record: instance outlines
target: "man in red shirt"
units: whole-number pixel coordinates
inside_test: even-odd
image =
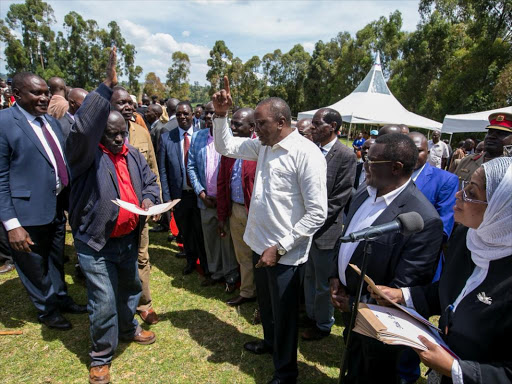
[[[237,306],[250,301],[254,301],[256,296],[256,289],[254,278],[252,255],[252,251],[244,241],[243,237],[247,223],[248,212],[254,181],[257,162],[230,158],[222,156],[217,182],[217,210],[219,234],[224,237],[225,222],[229,219],[229,226],[237,260],[240,266],[241,283],[239,295],[229,299],[226,303],[231,306]],[[236,111],[231,120],[231,129],[234,137],[251,137],[254,133],[255,122],[253,109],[243,108]]]

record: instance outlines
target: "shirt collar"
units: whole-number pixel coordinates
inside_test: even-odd
[[[150,128],[151,130],[155,127],[159,120],[158,119],[156,120],[151,124]]]
[[[394,200],[407,186],[411,181],[411,178],[409,178],[408,181],[401,186],[394,190],[382,196],[378,197],[376,197],[377,193],[377,189],[373,187],[369,186],[367,186],[367,190],[370,196],[374,201],[374,203],[377,203],[383,201],[385,202],[386,206],[389,206]]]
[[[74,121],[75,120],[74,115],[73,115],[68,112],[65,113]]]
[[[29,123],[33,123],[36,118],[37,117],[29,113],[25,110],[18,104],[17,105],[17,106],[22,113],[28,121]],[[47,120],[43,118],[45,117],[44,116],[40,116],[43,120]]]
[[[185,130],[180,127],[178,127],[180,131],[180,137],[183,137],[185,132],[187,132],[191,137],[194,132],[193,130],[193,126],[192,126],[187,130]]]
[[[296,129],[295,129],[287,136],[279,142],[272,146],[272,149],[275,150],[278,146],[288,151],[292,148],[293,144],[297,137],[297,135],[301,136],[300,135]]]
[[[118,154],[114,154],[103,145],[104,144],[99,143],[99,146],[102,151],[108,155],[111,156],[115,157],[116,156],[122,155],[126,156],[126,155],[128,152],[128,147],[125,145],[124,144],[121,150]]]
[[[411,177],[413,181],[416,181],[419,176],[425,167],[427,163],[425,163],[422,167],[414,171]]]
[[[335,143],[337,139],[337,137],[335,137],[332,141],[323,146],[319,146],[325,151],[326,151],[326,154],[331,150]]]

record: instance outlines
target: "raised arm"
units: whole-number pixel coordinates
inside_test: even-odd
[[[228,76],[224,76],[224,83],[225,89],[216,92],[212,97],[215,110],[215,114],[213,122],[214,128],[214,139],[216,151],[225,156],[235,158],[241,158],[247,160],[257,160],[261,146],[259,140],[254,140],[247,138],[237,138],[233,137],[227,121],[227,114],[232,105]]]
[[[116,65],[116,46],[111,49],[107,71],[106,80],[93,92],[89,93],[75,115],[75,122],[71,128],[70,133],[67,139],[65,152],[70,170],[72,180],[77,178],[90,167],[94,160],[95,152],[105,129],[110,111],[110,100],[112,93],[112,88],[117,84]]]

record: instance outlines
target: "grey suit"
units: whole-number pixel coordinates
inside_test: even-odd
[[[158,120],[154,127],[152,127],[150,133],[153,146],[155,150],[155,154],[157,159],[159,158],[160,142],[161,134],[162,136],[165,132],[169,132],[171,129],[168,124],[170,123],[164,123],[159,120]]]
[[[336,256],[334,249],[336,243],[342,232],[343,221],[342,216],[343,210],[351,195],[356,171],[356,157],[352,150],[342,144],[337,140],[326,156],[327,170],[328,215],[325,224],[315,233],[306,267],[304,284],[306,311],[309,318],[316,321],[316,326],[323,331],[329,331],[334,323],[334,310],[330,299],[329,282],[328,282],[331,266]]]
[[[62,118],[58,120],[61,125],[63,136],[64,134],[64,139],[66,140],[69,135],[71,128],[74,123],[74,119],[68,114],[70,113],[66,113]]]

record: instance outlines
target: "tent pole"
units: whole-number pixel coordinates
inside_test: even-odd
[[[453,136],[453,132],[450,133],[449,145],[451,145],[451,143]]]
[[[350,136],[352,124],[352,122],[350,122],[348,134],[347,138],[350,142]]]

